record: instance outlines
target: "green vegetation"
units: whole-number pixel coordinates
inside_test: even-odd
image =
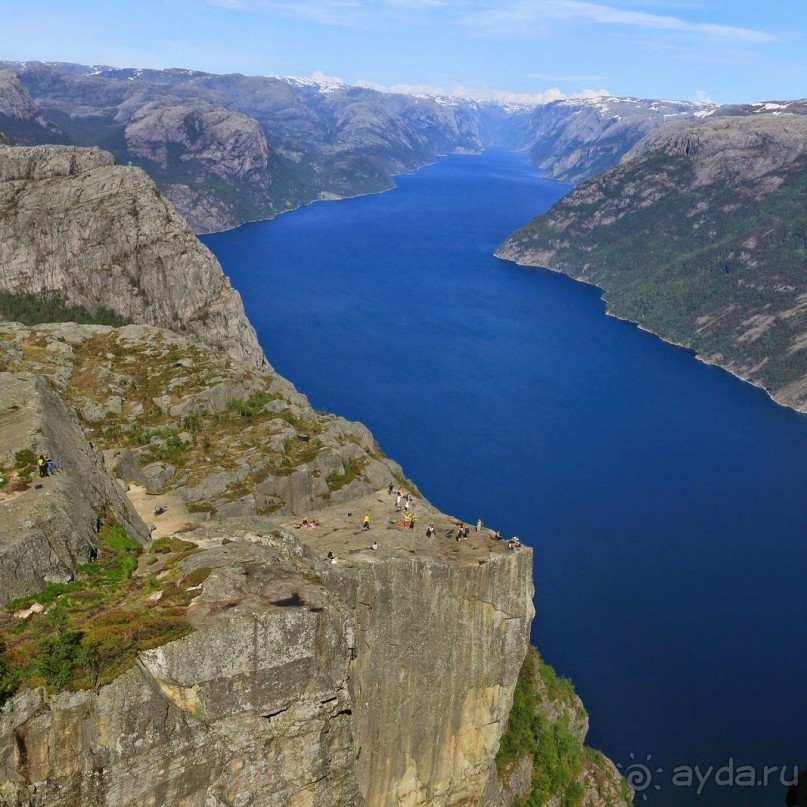
[[[613,768],[600,752],[583,746],[571,731],[567,707],[582,711],[571,682],[558,676],[553,669],[540,658],[535,647],[530,647],[519,675],[509,719],[495,760],[500,777],[526,755],[532,759],[532,788],[528,797],[515,803],[517,807],[540,807],[556,796],[560,798],[561,807],[580,807],[585,794],[584,788],[578,781],[584,769],[605,803],[610,804],[617,795],[625,802],[631,803],[632,795],[625,780],[615,775]],[[559,703],[567,708],[566,714],[560,709],[561,716],[553,722],[547,715],[557,714]]]
[[[367,464],[366,460],[359,459],[355,459],[343,465],[343,473],[340,474],[336,471],[331,471],[326,478],[326,482],[330,491],[334,492],[351,483],[357,478],[361,477],[364,472]]]
[[[405,476],[401,473],[395,470],[391,470],[391,474],[401,487],[410,491],[415,496],[420,498],[422,495],[413,481]]]
[[[63,296],[57,295],[48,296],[0,291],[0,318],[29,325],[53,322],[74,322],[82,324],[100,324],[118,327],[129,323],[129,321],[100,304],[93,313],[82,307],[67,304]]]
[[[74,580],[65,584],[51,584],[37,594],[8,603],[0,617],[0,704],[21,688],[46,684],[52,691],[96,687],[112,680],[131,666],[137,652],[166,643],[192,631],[184,610],[211,569],[202,568],[185,575],[177,564],[198,550],[193,543],[177,539],[163,539],[154,543],[150,558],[158,562],[149,578],[134,575],[143,548],[107,517],[99,535],[97,559],[81,566]],[[16,611],[29,608],[36,602],[47,609],[23,621],[13,616]],[[147,596],[158,587],[163,593],[157,602],[148,602]],[[159,571],[160,579],[153,577]]]
[[[773,391],[807,377],[807,350],[794,350],[805,333],[805,317],[798,301],[807,291],[807,157],[801,156],[769,183],[724,175],[709,184],[696,182],[691,158],[655,151],[599,176],[559,202],[553,209],[513,235],[513,243],[526,249],[555,249],[551,267],[600,285],[607,293],[609,309],[618,316],[639,322],[668,339],[690,346],[701,354],[719,356],[721,364],[744,369],[750,379]],[[646,193],[636,196],[635,188],[644,188]],[[555,225],[568,221],[562,230]]]
[[[37,469],[37,454],[31,449],[21,449],[14,454],[15,469],[21,477]]]
[[[540,660],[536,650],[531,647],[520,672],[506,731],[502,738],[496,762],[500,774],[511,764],[527,753],[533,760],[532,791],[527,799],[516,803],[521,807],[540,807],[556,794],[560,794],[562,807],[578,807],[582,804],[583,788],[575,781],[582,770],[583,751],[581,745],[571,732],[565,715],[553,724],[540,710],[538,677],[551,680],[564,699],[572,689],[570,683],[557,677],[551,667]]]
[[[227,411],[235,413],[244,418],[250,419],[262,411],[265,406],[274,398],[264,391],[258,391],[245,400],[236,399],[228,402],[227,407]]]
[[[576,695],[573,684],[569,679],[557,675],[553,667],[547,663],[539,656],[537,660],[538,672],[547,692],[547,696],[550,700],[560,702],[575,709],[581,716],[585,713]]]

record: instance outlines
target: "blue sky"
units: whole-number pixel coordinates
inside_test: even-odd
[[[682,99],[706,98],[722,103],[807,97],[807,0],[481,0],[143,0],[119,4],[110,0],[0,0],[0,59],[62,61],[140,67],[188,67],[212,72],[310,76],[321,74],[384,89],[436,91],[482,97],[539,102],[562,97],[600,93]]]

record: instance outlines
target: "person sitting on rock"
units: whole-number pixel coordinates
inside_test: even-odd
[[[429,523],[429,524],[426,531],[426,536],[427,538],[431,538],[434,534],[435,533],[435,529],[433,523]]]
[[[45,464],[50,475],[54,475],[57,469],[57,465],[55,461],[47,455],[44,456]]]

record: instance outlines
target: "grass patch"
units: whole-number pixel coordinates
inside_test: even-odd
[[[331,471],[326,478],[326,482],[330,491],[334,492],[349,484],[359,477],[363,474],[367,464],[365,460],[359,459],[354,459],[347,464],[343,464],[343,471],[340,475],[337,471]]]
[[[133,577],[143,548],[118,525],[104,524],[99,534],[97,558],[79,568],[75,580],[65,584],[51,584],[35,596],[18,599],[6,605],[0,621],[0,705],[19,689],[43,685],[54,691],[95,687],[108,683],[131,666],[137,653],[186,635],[193,629],[187,621],[185,609],[211,571],[207,567],[184,575],[175,564],[197,550],[196,544],[178,539],[160,539],[150,548],[161,557],[166,579],[158,582],[152,577]],[[48,609],[23,622],[11,615],[18,609],[30,607],[36,601]],[[146,597],[158,586],[163,586],[164,594],[160,602],[149,602]]]
[[[545,686],[550,700],[559,701],[574,708],[578,712],[582,711],[572,683],[568,678],[558,676],[556,672],[552,666],[545,662],[542,658],[538,657],[537,661],[539,675]]]
[[[217,512],[217,508],[212,504],[208,502],[202,502],[198,503],[190,503],[185,506],[189,513],[207,513],[214,514]]]
[[[195,543],[174,537],[165,537],[154,541],[148,551],[155,554],[164,554],[182,552],[192,549],[198,548]]]

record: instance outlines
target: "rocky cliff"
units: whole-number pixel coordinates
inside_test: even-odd
[[[807,182],[807,119],[800,104],[775,104],[693,122],[669,124],[649,135],[624,157],[622,164],[579,186],[549,211],[512,235],[496,254],[524,264],[551,268],[603,287],[611,312],[638,322],[667,339],[694,348],[700,356],[769,391],[777,401],[807,412],[807,289],[805,269],[805,223],[803,199]]]
[[[27,688],[7,702],[0,721],[0,744],[6,744],[0,776],[0,804],[50,805],[233,804],[302,804],[453,805],[482,803],[528,637],[532,614],[531,551],[514,552],[482,535],[455,543],[455,522],[416,498],[418,530],[403,530],[387,487],[402,478],[395,464],[368,456],[360,428],[315,412],[285,383],[217,358],[217,365],[203,363],[211,352],[169,332],[135,325],[120,329],[57,324],[35,328],[7,325],[0,329],[4,365],[34,368],[78,408],[98,448],[145,444],[153,451],[170,450],[176,473],[161,477],[162,499],[173,517],[184,511],[175,566],[157,541],[153,552],[141,553],[131,581],[104,606],[96,601],[91,624],[69,623],[85,650],[100,654],[97,686],[82,688],[83,662],[77,659],[69,671],[77,682],[62,692]],[[229,477],[240,508],[255,506],[270,479],[308,478],[298,489],[310,518],[315,508],[319,527],[302,527],[290,504],[270,508],[271,518],[226,521],[228,494],[215,493],[225,471],[195,452],[211,453],[220,428],[223,439],[217,461],[226,465],[247,453],[253,475]],[[83,568],[63,577],[73,585],[42,616],[1,617],[6,654],[23,680],[38,683],[37,637],[53,628],[45,621],[56,606],[73,619],[90,586]],[[136,644],[128,669],[104,672],[115,660],[96,626],[117,613],[114,624],[128,629],[144,606],[177,620],[182,614],[195,631],[184,638],[159,642],[159,623],[148,626],[158,647]],[[164,385],[195,404],[191,409],[160,401],[166,424],[150,432],[126,415]],[[45,483],[70,483],[79,502],[86,498],[84,472],[73,464],[67,439],[62,436],[39,443],[60,459],[60,473]],[[0,490],[1,542],[15,558],[21,558],[10,494]],[[262,431],[279,427],[274,474],[254,448],[268,443]],[[182,499],[163,492],[208,489],[207,506],[184,510]],[[29,595],[16,609],[37,601],[35,581],[2,596]],[[130,456],[127,476],[156,473],[139,453],[143,466]],[[0,420],[5,442],[14,450],[19,436]],[[439,527],[436,539],[422,537],[429,519]],[[180,374],[193,372],[199,389],[188,389]],[[167,422],[192,430],[174,440]],[[359,528],[365,511],[374,525],[368,534]],[[339,472],[320,477],[319,469],[338,466]],[[117,467],[121,455],[107,450],[111,464]],[[321,478],[325,493],[311,495]],[[201,578],[195,589],[181,581]]]
[[[0,718],[0,803],[27,805],[232,805],[451,805],[478,804],[509,706],[516,673],[509,666],[523,655],[532,609],[529,593],[530,553],[492,558],[484,569],[476,561],[439,561],[424,546],[413,561],[361,549],[333,570],[288,534],[265,524],[208,527],[183,535],[202,549],[183,562],[183,572],[204,569],[209,573],[187,612],[196,630],[187,637],[138,654],[135,666],[102,687],[48,696],[42,689],[25,692],[8,702]],[[414,578],[429,584],[420,592],[412,586]]]
[[[230,285],[212,254],[201,244],[141,169],[115,166],[112,155],[98,150],[43,146],[29,148],[0,146],[0,290],[9,294],[58,298],[93,313],[100,307],[110,309],[124,319],[184,330],[206,344],[221,346],[233,357],[261,368],[266,362],[252,327],[245,316],[239,295]]]
[[[170,209],[138,169],[117,169],[103,152],[71,149],[10,149],[2,169],[6,305],[55,292],[88,311],[105,305],[147,317],[144,297],[165,317],[158,293],[175,307],[169,323],[184,333],[149,325],[0,324],[0,497],[0,641],[0,805],[35,807],[168,805],[435,806],[508,805],[517,788],[500,786],[495,759],[511,708],[533,616],[532,554],[480,533],[455,541],[457,520],[434,509],[381,451],[365,427],[312,409],[305,398],[269,368],[212,304],[205,320],[183,302],[223,298],[239,302],[214,263],[199,262]],[[60,465],[56,476],[40,479],[33,464],[37,453],[50,453]],[[410,492],[407,513],[395,508],[394,486]],[[602,788],[593,780],[582,789],[594,798]],[[174,248],[157,249],[165,230]],[[561,799],[571,785],[565,781],[552,798]],[[532,762],[549,775],[554,763]],[[248,327],[238,306],[235,323]]]
[[[0,372],[0,467],[4,467],[0,499],[2,518],[0,549],[0,603],[40,590],[47,582],[64,583],[72,579],[80,565],[88,561],[93,553],[101,515],[110,512],[124,525],[129,535],[143,542],[148,539],[148,530],[119,487],[109,475],[87,441],[76,418],[42,379],[30,374],[12,374]],[[54,476],[30,479],[37,457],[41,454],[59,457],[59,472]]]
[[[527,645],[532,614],[532,552],[514,551],[483,532],[455,542],[456,520],[437,511],[405,481],[398,466],[383,457],[364,427],[312,411],[303,397],[273,373],[260,373],[174,333],[149,326],[111,327],[54,323],[33,327],[0,325],[0,359],[7,368],[29,367],[73,408],[121,482],[108,481],[98,508],[105,524],[120,522],[106,502],[122,496],[120,484],[151,525],[153,542],[146,548],[109,543],[108,526],[92,530],[73,570],[59,578],[63,586],[43,596],[35,579],[1,594],[22,596],[0,618],[0,748],[0,804],[26,805],[296,805],[510,805],[515,792],[510,770],[503,790],[494,764]],[[69,484],[74,508],[86,506],[88,471],[74,462],[70,441],[47,422],[34,448],[55,454],[62,468],[46,485]],[[0,490],[0,541],[10,558],[22,559],[25,546],[12,540],[20,523],[8,487]],[[412,489],[416,529],[407,529],[388,485]],[[16,455],[22,434],[0,416],[0,434],[7,459]],[[592,773],[584,789],[597,805],[604,779]],[[57,649],[58,666],[42,660],[47,648]],[[550,697],[541,696],[542,708],[557,719]],[[23,377],[57,400],[44,381]],[[423,535],[429,521],[437,527],[434,538]],[[372,519],[369,532],[360,527],[365,513]],[[87,547],[99,560],[86,567]],[[556,742],[549,723],[545,742]]]

